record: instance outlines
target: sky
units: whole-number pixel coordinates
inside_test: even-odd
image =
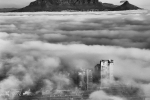
[[[10,7],[8,8],[15,7],[23,7],[29,4],[31,2],[36,0],[0,0],[0,8],[6,8]],[[148,9],[150,9],[150,0],[129,0],[131,3],[143,8]],[[120,4],[120,0],[101,0],[99,1],[110,3],[116,4]]]

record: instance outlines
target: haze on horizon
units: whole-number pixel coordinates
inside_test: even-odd
[[[0,0],[0,8],[21,8],[26,6],[31,2],[36,0],[10,0],[12,1],[8,0]],[[135,0],[128,0],[129,2],[133,4],[142,8],[149,9],[150,9],[150,0],[137,0],[139,1]],[[121,0],[100,0],[101,2],[108,3],[118,4],[119,5]]]

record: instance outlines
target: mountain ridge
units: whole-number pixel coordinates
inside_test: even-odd
[[[103,3],[97,0],[38,0],[31,2],[29,5],[23,8],[12,11],[15,12],[29,12],[46,11],[61,11],[65,10],[82,11],[112,11],[129,10],[133,10],[142,9],[138,7],[129,3],[130,2],[126,1],[121,5],[120,6],[111,4],[109,3]]]

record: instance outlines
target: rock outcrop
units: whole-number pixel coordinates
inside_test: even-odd
[[[128,10],[133,10],[142,9],[138,7],[129,3],[128,1],[125,1],[123,4],[113,9],[115,11]]]
[[[27,6],[21,9],[15,10],[13,11],[16,12],[28,12],[45,11],[60,11],[67,10],[84,11],[104,11],[108,10],[106,11],[122,10],[130,10],[141,9],[131,4],[127,1],[123,4],[121,6],[117,6],[112,4],[99,2],[98,0],[37,0],[33,2],[32,2]]]

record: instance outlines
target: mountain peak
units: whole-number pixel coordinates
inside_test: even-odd
[[[114,10],[118,10],[116,11],[121,10],[133,10],[142,9],[134,5],[129,3],[129,1],[125,1],[123,4],[115,8]]]
[[[129,1],[125,1],[124,4],[130,4]]]

